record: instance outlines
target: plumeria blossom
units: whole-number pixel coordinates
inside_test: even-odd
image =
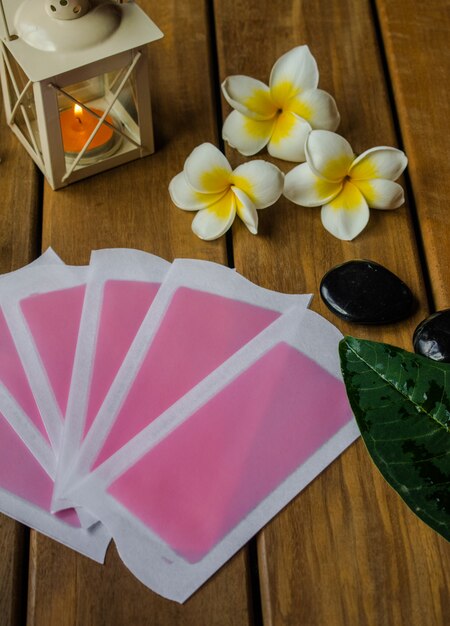
[[[222,83],[222,90],[225,98],[235,110],[226,118],[223,128],[223,139],[244,155],[254,155],[267,145],[268,153],[275,157],[289,161],[300,162],[305,160],[304,146],[307,135],[313,129],[337,130],[340,118],[334,99],[327,92],[317,89],[319,74],[317,64],[308,47],[304,45],[295,48],[280,57],[272,69],[268,86],[262,82],[250,77],[239,75],[229,77]]]
[[[245,224],[252,234],[257,234],[258,218],[257,210],[265,208],[277,201],[283,191],[283,175],[276,166],[261,160],[254,160],[241,165],[233,171],[225,156],[212,144],[204,143],[193,150],[185,162],[183,171],[172,179],[169,186],[170,197],[176,206],[185,210],[198,212],[192,223],[192,230],[201,239],[212,240],[222,236],[231,226],[237,214]]]
[[[406,155],[400,150],[390,147],[377,147],[367,150],[356,158],[349,143],[340,135],[327,131],[317,130],[310,133],[305,144],[306,162],[293,168],[285,177],[284,195],[296,204],[308,207],[322,206],[321,217],[324,227],[332,234],[341,240],[352,240],[365,228],[369,219],[369,208],[380,209],[396,209],[404,203],[404,193],[402,187],[394,182],[403,172],[407,164]]]

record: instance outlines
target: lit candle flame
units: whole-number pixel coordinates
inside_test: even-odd
[[[82,124],[81,119],[83,111],[82,107],[80,105],[76,104],[74,106],[74,114],[79,123]]]

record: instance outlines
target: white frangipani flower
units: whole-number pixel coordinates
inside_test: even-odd
[[[307,207],[322,206],[321,217],[324,227],[332,234],[342,240],[352,240],[365,228],[369,219],[369,208],[380,209],[396,209],[404,203],[404,193],[402,187],[394,182],[403,172],[407,164],[407,157],[402,151],[391,147],[377,147],[367,150],[356,158],[350,145],[343,137],[329,131],[317,130],[310,133],[305,144],[306,162],[293,168],[285,177],[284,195],[294,203]]]
[[[295,48],[280,57],[273,67],[270,77],[269,86],[260,81],[250,77],[240,75],[228,77],[222,84],[222,90],[225,98],[235,110],[226,118],[223,128],[223,139],[244,155],[254,155],[267,145],[268,153],[275,157],[289,161],[300,162],[305,160],[304,145],[307,136],[311,129],[319,129],[336,130],[340,120],[335,101],[327,92],[317,89],[319,78],[317,64],[308,47],[304,45]]]
[[[252,234],[257,234],[258,218],[257,210],[268,207],[278,200],[283,190],[283,175],[276,166],[261,160],[254,160],[241,165],[233,171],[227,159],[216,147],[209,143],[204,143],[194,149],[185,162],[183,171],[172,179],[169,186],[171,199],[177,207],[190,211],[199,211],[192,223],[192,230],[201,239],[212,240],[220,237],[230,228],[237,214],[245,224]]]

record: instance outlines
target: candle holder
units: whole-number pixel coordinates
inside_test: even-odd
[[[0,72],[7,122],[55,190],[81,179],[152,153],[154,149],[147,50],[147,44],[162,37],[161,31],[136,4],[101,0],[3,0],[0,4]]]

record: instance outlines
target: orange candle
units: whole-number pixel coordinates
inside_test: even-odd
[[[74,155],[78,154],[83,148],[98,123],[98,119],[76,103],[73,108],[67,109],[60,113],[60,120],[64,150],[67,153]],[[114,131],[105,124],[102,124],[87,149],[86,156],[93,156],[92,152],[99,153],[109,150],[114,143]],[[108,114],[106,120],[109,124],[114,125],[114,119]],[[92,109],[100,118],[103,114],[103,111],[94,108]]]

